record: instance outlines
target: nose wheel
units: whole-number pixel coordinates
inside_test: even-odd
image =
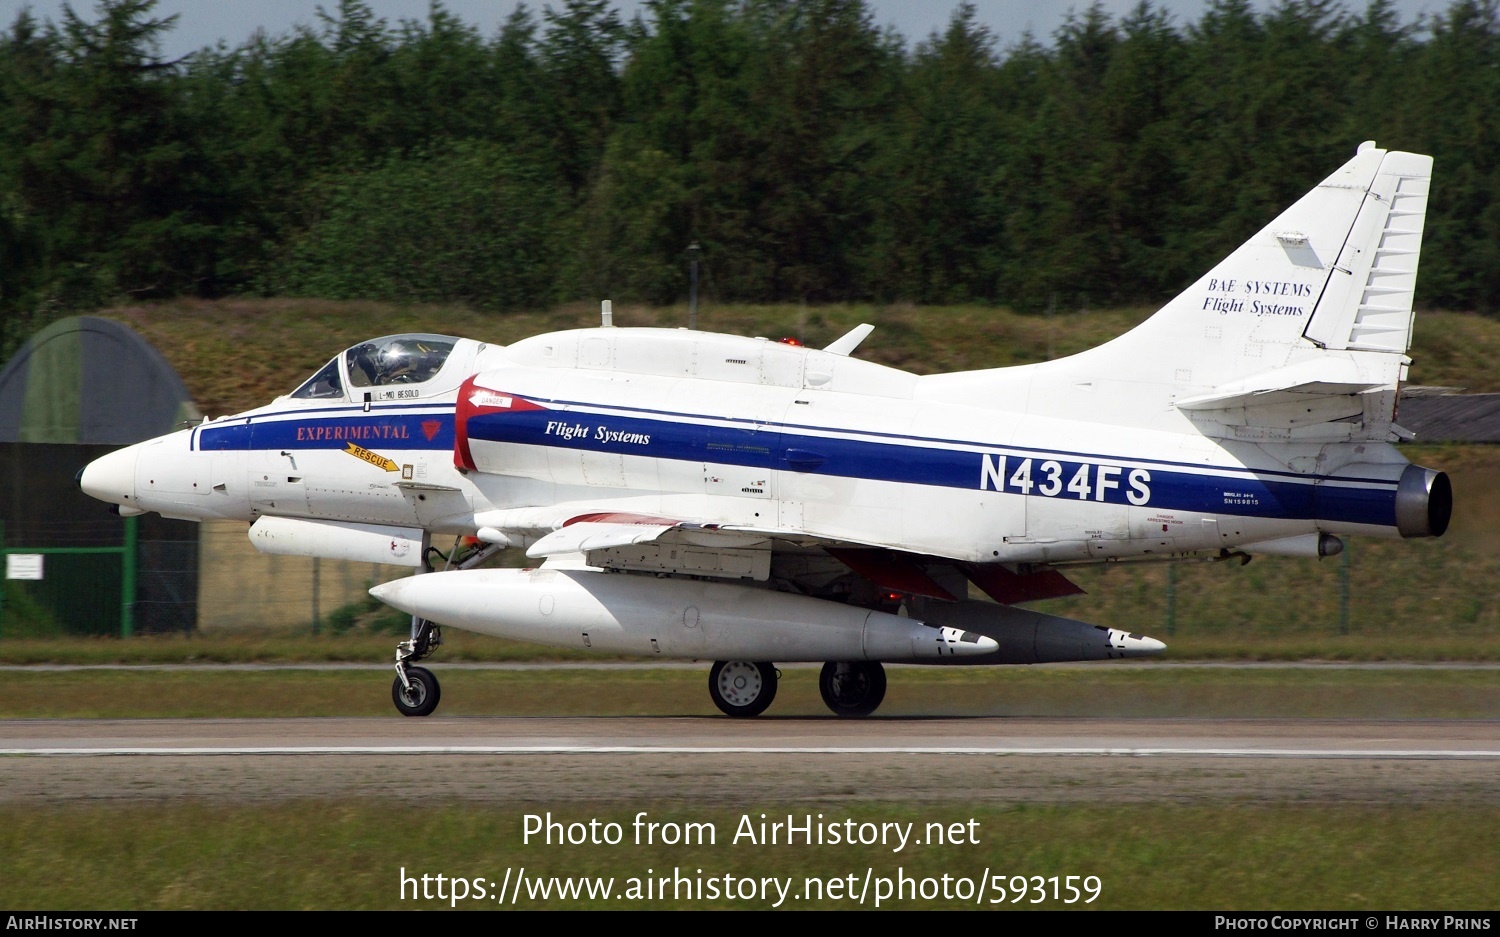
[[[396,678],[392,687],[392,698],[397,709],[403,716],[427,716],[435,710],[440,700],[440,688],[436,677],[426,668],[415,666],[416,662],[428,657],[442,642],[441,629],[434,623],[413,614],[410,638],[397,644],[395,664]],[[470,569],[487,559],[502,547],[492,542],[461,551],[462,538],[457,538],[451,553],[447,557],[447,569]],[[424,548],[421,572],[433,572],[429,559],[430,554],[444,555],[430,546]]]
[[[434,674],[425,668],[417,666],[407,666],[405,674],[407,679],[405,685],[399,675],[394,681],[392,688],[392,698],[397,709],[405,716],[426,716],[434,711],[440,700],[440,686]]]
[[[778,676],[775,666],[771,662],[719,661],[712,666],[709,678],[709,691],[715,705],[727,715],[735,717],[754,717],[765,711],[772,703],[776,694]]]
[[[392,698],[398,711],[407,716],[427,716],[435,710],[440,698],[440,688],[436,677],[426,668],[415,666],[415,662],[429,656],[442,642],[440,629],[431,622],[413,617],[413,638],[398,644],[395,667],[397,675],[392,685]]]

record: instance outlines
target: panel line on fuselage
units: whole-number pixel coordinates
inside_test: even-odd
[[[1317,476],[1285,470],[1240,468],[1232,466],[1208,465],[1172,460],[1096,453],[1056,448],[1029,447],[1008,443],[990,443],[968,440],[866,430],[853,430],[836,427],[738,417],[723,417],[657,409],[515,395],[532,402],[570,408],[568,413],[588,413],[606,416],[615,413],[638,413],[667,418],[675,421],[686,420],[703,426],[738,425],[759,427],[769,431],[806,430],[833,438],[857,439],[864,436],[874,440],[887,439],[954,447],[964,447],[971,451],[1036,458],[1068,457],[1134,466],[1167,466],[1201,474],[1238,472],[1251,476],[1276,476],[1303,483],[1324,482],[1343,482],[1395,487],[1397,481],[1333,475]]]
[[[1324,477],[1225,467],[1193,466],[1174,471],[1140,468],[1139,464],[1174,464],[1087,454],[1081,459],[1046,459],[1020,447],[962,442],[961,446],[900,444],[891,440],[920,441],[921,437],[855,433],[819,427],[815,435],[788,432],[786,424],[749,420],[730,421],[730,429],[748,438],[777,436],[776,446],[711,445],[710,431],[725,424],[719,418],[697,417],[657,420],[631,414],[654,413],[641,408],[612,408],[593,404],[586,409],[495,411],[468,418],[469,442],[524,445],[796,472],[781,455],[785,450],[805,448],[823,460],[803,474],[1005,493],[1069,502],[1124,505],[1225,515],[1285,519],[1318,519],[1393,526],[1396,480]],[[619,436],[648,442],[622,445],[610,441]],[[1024,463],[1030,463],[1025,479],[1013,475]]]
[[[469,418],[471,440],[788,471],[783,454],[787,448],[812,450],[826,458],[816,468],[796,473],[984,491],[1072,503],[1109,504],[1246,517],[1309,519],[1392,526],[1396,480],[1311,475],[1229,466],[1207,466],[1173,461],[889,433],[538,398],[527,399],[570,409],[496,412]],[[354,406],[264,413],[199,427],[210,439],[195,433],[194,447],[207,450],[340,448],[351,441],[397,450],[452,450],[455,432],[452,404],[432,402],[371,407]],[[775,446],[710,445],[709,433],[715,428],[776,439]],[[559,422],[579,419],[610,420],[609,431],[600,434],[597,427],[563,437],[551,432]],[[1016,475],[1028,461],[1025,477]]]

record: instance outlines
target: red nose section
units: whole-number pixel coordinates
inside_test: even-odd
[[[547,409],[542,406],[518,396],[484,387],[476,383],[476,376],[472,376],[463,383],[459,390],[455,411],[455,465],[462,470],[477,470],[470,444],[470,421],[487,419],[506,414]]]

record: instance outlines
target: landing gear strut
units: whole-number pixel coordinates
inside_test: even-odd
[[[398,711],[404,716],[427,716],[435,710],[440,699],[440,687],[436,677],[428,669],[412,665],[428,656],[442,643],[441,630],[436,623],[412,615],[410,639],[398,643],[395,658],[396,677],[392,687],[392,698]],[[467,569],[477,565],[501,549],[500,544],[481,544],[473,547],[460,559],[461,537],[445,560],[445,569]],[[423,555],[422,573],[434,571],[428,556],[433,553],[443,556],[436,548],[427,547]]]
[[[412,616],[412,638],[397,645],[395,669],[397,675],[392,687],[393,700],[398,710],[405,716],[427,716],[436,708],[440,698],[440,688],[436,677],[426,668],[412,666],[417,662],[429,656],[442,641],[440,628],[430,621]]]
[[[864,717],[875,711],[883,700],[888,685],[882,664],[877,661],[857,661],[853,662],[827,662],[820,673],[819,686],[823,701],[835,715],[851,717]]]
[[[719,661],[712,666],[709,679],[709,692],[716,706],[727,715],[735,717],[754,717],[765,711],[772,703],[776,695],[778,675],[775,665],[769,662]]]

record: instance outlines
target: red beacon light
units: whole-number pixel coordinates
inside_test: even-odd
[[[793,337],[781,337],[777,342],[797,347],[802,347],[803,342]]]

